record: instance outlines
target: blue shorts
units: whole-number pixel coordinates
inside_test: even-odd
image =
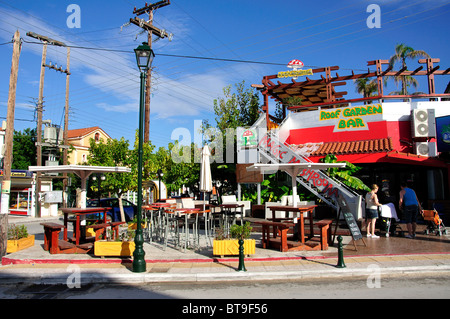
[[[366,219],[372,219],[380,217],[378,215],[378,210],[376,209],[372,209],[366,208]]]
[[[418,206],[414,205],[410,206],[405,206],[404,210],[403,211],[403,219],[404,219],[406,223],[415,223],[417,222],[418,212]]]

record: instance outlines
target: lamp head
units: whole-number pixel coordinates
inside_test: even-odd
[[[143,42],[142,44],[137,47],[134,51],[135,51],[136,59],[138,67],[141,71],[142,72],[146,72],[151,65],[154,57],[155,55],[153,51],[150,47],[147,42]]]

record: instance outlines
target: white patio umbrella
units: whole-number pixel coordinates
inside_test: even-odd
[[[204,193],[204,200],[203,198],[204,206],[204,210],[205,208],[205,193],[207,192],[211,192],[213,188],[212,185],[212,181],[210,163],[210,153],[209,146],[205,145],[202,151],[201,169],[200,174],[200,191]]]
[[[202,151],[201,169],[200,174],[200,191],[203,192],[203,211],[205,211],[205,196],[206,192],[211,192],[213,188],[212,185],[212,181],[210,163],[210,152],[209,148],[206,144]],[[205,233],[206,237],[209,241],[211,246],[211,240],[208,234],[209,223],[208,212],[205,216]]]

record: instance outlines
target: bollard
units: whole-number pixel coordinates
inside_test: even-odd
[[[239,245],[239,265],[237,271],[247,271],[244,264],[244,241],[243,239],[239,239],[238,241]]]
[[[342,236],[338,236],[338,263],[336,267],[339,268],[345,268],[346,266],[344,262],[343,249],[342,240]]]

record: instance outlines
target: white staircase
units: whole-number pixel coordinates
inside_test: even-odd
[[[345,198],[354,217],[358,219],[362,218],[361,205],[362,197],[343,184],[329,176],[321,170],[304,169],[296,178],[299,183],[327,204],[337,210],[338,204],[337,199],[340,193]],[[274,130],[266,131],[266,126],[265,115],[263,115],[255,123],[252,128],[258,130],[258,143],[259,161],[262,163],[307,163],[312,161],[301,155],[297,154],[282,142],[278,139],[278,130]]]

